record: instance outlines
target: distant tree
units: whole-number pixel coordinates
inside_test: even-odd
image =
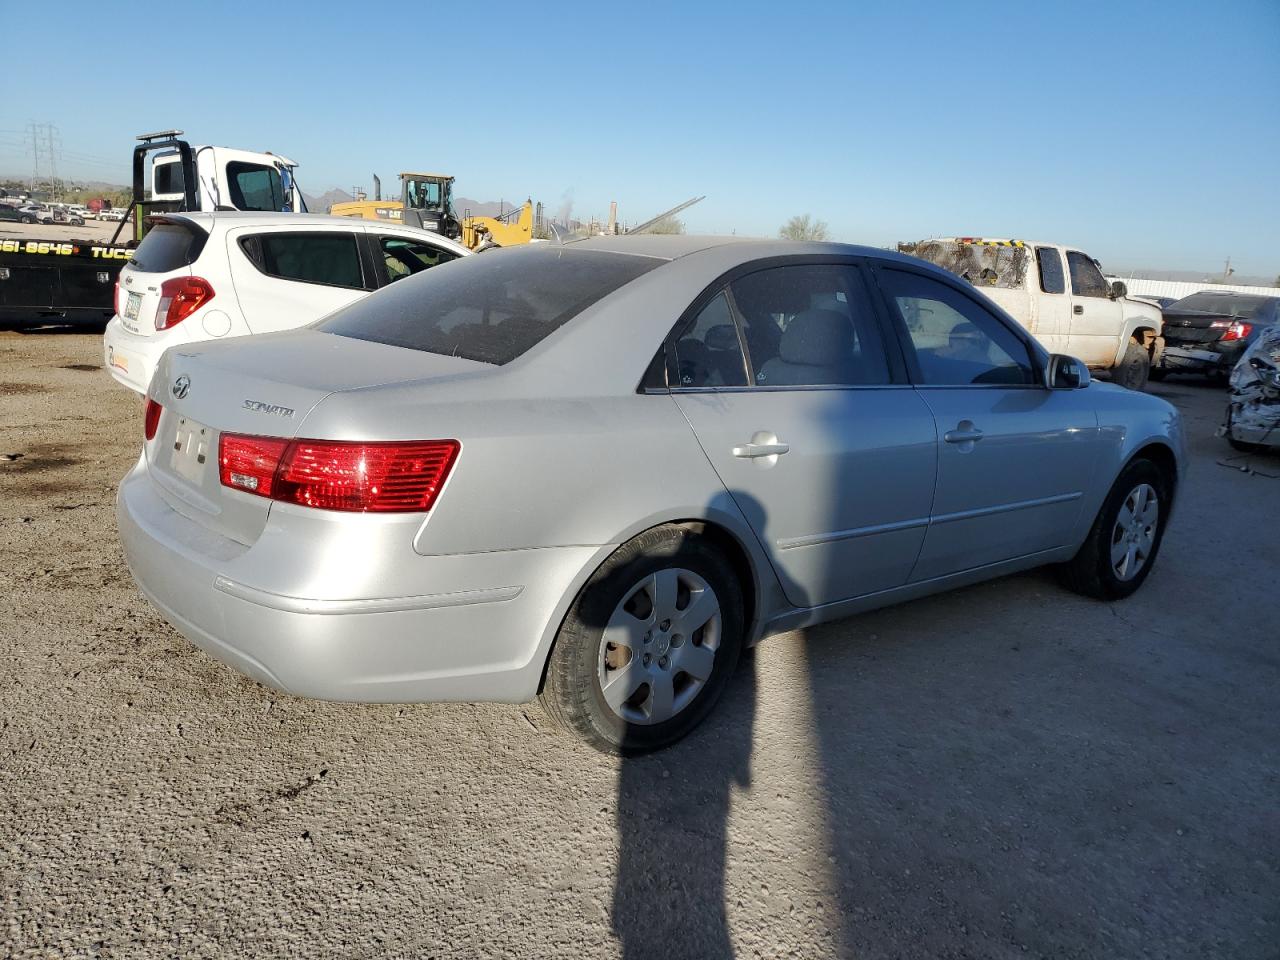
[[[658,221],[644,232],[652,234],[664,234],[668,235],[685,233],[685,225],[683,221],[675,217],[670,216]]]
[[[813,241],[825,241],[829,239],[828,226],[826,222],[814,219],[808,214],[792,216],[779,230],[779,237],[783,239]]]

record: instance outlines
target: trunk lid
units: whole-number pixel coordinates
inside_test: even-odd
[[[1219,322],[1229,323],[1240,318],[1214,313],[1170,312],[1166,311],[1162,314],[1164,319],[1163,332],[1166,343],[1185,344],[1205,344],[1217,342],[1225,331],[1225,327],[1213,327],[1212,323]]]
[[[214,532],[246,545],[254,543],[265,527],[272,500],[222,486],[219,475],[218,444],[222,432],[295,439],[307,415],[325,397],[335,392],[493,369],[490,365],[302,329],[235,340],[172,348],[164,353],[151,384],[150,398],[163,406],[155,438],[145,446],[149,475],[172,509]],[[358,439],[338,436],[310,439]]]

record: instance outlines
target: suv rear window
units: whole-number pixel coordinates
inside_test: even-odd
[[[206,234],[193,225],[174,222],[160,222],[153,225],[133,254],[131,265],[139,271],[150,273],[166,273],[192,264],[198,258],[207,238]]]
[[[663,263],[660,259],[595,251],[574,251],[559,247],[539,246],[489,252],[460,260],[402,280],[320,322],[315,328],[332,334],[501,365],[516,359],[601,298]]]

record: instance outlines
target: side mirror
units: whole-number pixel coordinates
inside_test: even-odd
[[[1050,358],[1045,371],[1045,386],[1050,389],[1083,389],[1091,384],[1091,376],[1086,365],[1074,357],[1054,353]]]
[[[1127,286],[1121,281],[1112,281],[1109,290],[1109,295],[1111,299],[1119,299],[1127,296]]]

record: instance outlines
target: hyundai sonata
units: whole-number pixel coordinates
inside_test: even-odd
[[[1048,354],[1016,323],[962,280],[923,262],[885,251],[840,245],[670,237],[624,237],[496,251],[409,277],[307,328],[248,340],[177,347],[165,353],[146,399],[144,452],[118,491],[118,526],[135,580],[166,618],[199,647],[265,684],[303,696],[349,701],[540,700],[563,725],[604,751],[652,750],[690,731],[718,700],[742,650],[765,636],[1043,564],[1061,564],[1069,586],[1106,601],[1131,595],[1152,571],[1179,481],[1183,448],[1177,412],[1161,399],[1093,381],[1080,361]]]

